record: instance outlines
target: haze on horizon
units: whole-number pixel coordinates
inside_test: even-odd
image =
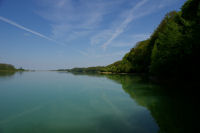
[[[137,42],[148,38],[158,25],[165,15],[167,13],[173,10],[179,10],[180,8],[186,0],[106,0],[56,0],[52,1],[46,0],[20,0],[16,1],[10,0],[0,0],[0,63],[6,63],[15,65],[17,67],[22,67],[28,69],[53,69],[91,66],[104,65],[110,64],[122,58],[124,54],[128,52]]]

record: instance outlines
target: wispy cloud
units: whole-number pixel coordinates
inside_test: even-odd
[[[94,46],[100,44],[105,43],[105,41],[109,39],[112,35],[113,34],[113,30],[109,29],[105,30],[103,30],[98,33],[94,35],[90,38],[90,42],[91,46]]]
[[[157,10],[158,7],[163,9],[167,0],[156,1],[146,0],[102,0],[93,1],[89,0],[80,1],[68,0],[51,1],[45,0],[38,0],[38,5],[41,9],[34,11],[43,18],[49,21],[51,26],[51,38],[63,42],[75,44],[81,43],[77,40],[89,40],[92,47],[101,45],[105,50],[108,45],[112,45],[113,41],[126,30],[130,23],[137,19],[145,16]],[[134,2],[138,1],[138,3]],[[109,18],[112,17],[112,19]]]
[[[150,14],[154,12],[158,11],[158,9],[161,9],[165,7],[170,5],[171,4],[177,0],[167,0],[155,1],[145,0],[141,0],[128,11],[124,11],[122,14],[123,16],[127,16],[113,31],[112,35],[110,36],[109,37],[102,45],[102,47],[104,50],[106,49],[108,45],[112,45],[112,42],[120,35],[124,32],[128,25],[134,21],[135,20]],[[142,38],[146,37],[143,34]],[[116,43],[114,44],[118,44],[120,43]],[[125,45],[121,45],[119,46],[123,46]],[[105,35],[105,33],[102,34]],[[135,42],[134,39],[133,42]],[[137,40],[140,41],[142,40]],[[98,36],[100,36],[99,34]]]
[[[52,41],[60,45],[64,45],[65,44],[60,43],[55,40],[40,33],[25,27],[19,24],[4,17],[0,16],[0,20],[11,25],[16,27],[22,30],[26,31],[39,37],[47,40]]]
[[[79,53],[84,56],[88,56],[90,55],[86,52],[79,50],[78,51]]]
[[[173,3],[177,2],[179,0],[164,0],[160,1],[160,2],[158,6],[158,8],[163,8],[172,4]]]
[[[110,47],[133,47],[140,41],[142,41],[149,38],[150,36],[150,34],[135,34],[131,35],[125,35],[127,36],[122,39],[124,40],[120,40],[120,39],[116,41],[112,41],[114,42],[110,44]]]
[[[99,54],[88,52],[82,51],[80,50],[78,51],[81,55],[86,56],[89,58],[92,58],[90,57],[95,58],[105,58],[110,57],[108,58],[115,57],[121,57],[126,53],[129,51],[121,51],[110,53],[105,53]]]
[[[95,30],[97,30],[101,29],[101,26],[104,26],[105,20],[104,16],[114,12],[122,10],[120,7],[120,3],[124,3],[124,0],[92,0],[79,0],[81,1],[67,0],[52,1],[44,0],[38,0],[38,6],[43,10],[37,10],[35,11],[38,15],[47,20],[51,23],[52,30],[51,33],[52,33],[51,37],[57,40],[61,40],[65,42],[70,42],[77,39],[78,38],[85,37],[83,38],[90,36],[91,34],[94,35]],[[110,23],[110,21],[106,21],[106,23]],[[130,0],[125,0],[125,2],[129,1]]]
[[[98,0],[94,1],[88,0],[81,1],[67,0],[51,1],[45,0],[38,0],[38,5],[41,9],[34,11],[43,18],[49,21],[51,26],[51,38],[61,41],[61,42],[72,43],[76,42],[78,40],[85,39],[89,39],[91,46],[100,45],[105,49],[120,35],[123,33],[132,21],[152,13],[162,4],[162,8],[165,4],[167,0],[156,1],[146,0],[103,0]],[[138,1],[138,3],[134,2]]]
[[[120,35],[131,21],[133,21],[134,18],[136,18],[137,14],[133,13],[148,1],[149,0],[143,0],[141,1],[134,6],[130,11],[128,16],[121,24],[115,31],[114,33],[109,40],[107,40],[102,46],[105,50],[107,46],[116,38]]]

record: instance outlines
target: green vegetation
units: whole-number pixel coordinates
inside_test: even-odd
[[[7,64],[0,64],[0,70],[2,71],[6,71],[4,70],[9,71],[15,71],[16,69],[13,65]]]
[[[22,68],[17,69],[12,65],[8,64],[4,64],[0,63],[0,71],[26,71]]]
[[[4,71],[0,70],[0,78],[3,77],[8,77],[12,76],[17,72],[15,71]]]
[[[92,67],[84,68],[80,68],[66,69],[65,70],[69,72],[80,73],[95,73],[104,72],[105,71],[105,67],[98,66],[96,67]]]
[[[113,68],[114,72],[128,72],[145,73],[149,73],[156,76],[161,77],[172,76],[176,77],[180,77],[184,75],[189,75],[187,74],[193,75],[199,71],[199,65],[196,63],[199,58],[199,48],[200,26],[200,1],[196,0],[188,0],[183,6],[180,12],[173,11],[167,14],[158,27],[149,39],[138,43],[135,48],[132,48],[130,52],[125,55],[121,62],[128,62],[127,64],[119,67],[115,63],[108,67]],[[125,71],[127,67],[130,68],[129,71]],[[130,65],[129,67],[126,65]],[[114,68],[117,67],[118,69]]]
[[[183,6],[180,12],[173,11],[167,14],[158,27],[154,32],[149,39],[140,42],[125,55],[122,60],[116,62],[110,65],[103,67],[78,68],[75,68],[67,71],[84,72],[101,72],[124,73],[143,73],[150,74],[157,77],[170,77],[179,78],[183,77],[199,75],[200,71],[199,70],[200,67],[198,62],[199,58],[200,44],[199,45],[200,31],[200,0],[188,0]]]

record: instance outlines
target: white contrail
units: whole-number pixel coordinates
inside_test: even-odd
[[[143,0],[141,1],[134,6],[130,11],[128,16],[121,24],[116,30],[109,40],[106,41],[102,46],[105,50],[107,46],[108,45],[116,38],[120,35],[131,21],[135,18],[137,17],[134,15],[133,14],[135,11],[148,1],[149,0]]]
[[[42,38],[46,39],[50,41],[52,41],[58,44],[63,45],[63,44],[58,42],[55,40],[40,33],[25,27],[19,24],[18,24],[15,22],[1,16],[0,15],[0,20],[14,26],[18,28],[31,33]]]

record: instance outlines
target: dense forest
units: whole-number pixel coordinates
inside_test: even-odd
[[[24,71],[24,69],[22,68],[16,69],[13,65],[9,64],[6,64],[0,63],[0,71]]]
[[[167,14],[166,15],[157,28],[153,33],[149,39],[142,41],[137,43],[135,47],[130,50],[130,52],[125,55],[121,60],[114,63],[110,65],[103,67],[76,68],[71,69],[66,71],[77,72],[101,72],[124,73],[144,73],[152,75],[158,77],[175,77],[198,76],[200,67],[198,62],[199,58],[199,52],[200,44],[199,40],[200,36],[200,0],[188,0],[182,7],[180,11],[173,11]]]
[[[13,65],[7,64],[0,64],[0,69],[1,71],[5,70],[12,71],[16,70],[16,69]]]

